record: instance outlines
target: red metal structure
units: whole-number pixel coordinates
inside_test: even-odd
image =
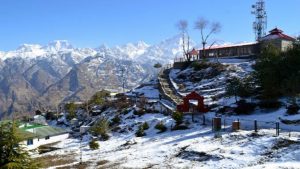
[[[190,110],[190,102],[188,101],[192,100],[196,100],[198,101],[198,105],[196,107],[196,111],[203,113],[208,112],[208,109],[205,107],[204,102],[204,97],[200,95],[194,91],[184,97],[183,100],[183,104],[179,105],[177,105],[177,110],[181,112],[189,112]]]

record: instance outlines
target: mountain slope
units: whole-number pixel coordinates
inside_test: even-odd
[[[54,41],[45,46],[34,44],[25,44],[13,51],[4,52],[0,52],[0,117],[6,112],[9,114],[14,111],[19,112],[25,112],[32,111],[41,107],[55,108],[60,102],[72,100],[84,101],[98,90],[105,89],[121,91],[123,82],[125,83],[125,88],[130,89],[150,79],[157,71],[153,68],[153,64],[159,62],[163,64],[171,62],[176,55],[180,55],[180,36],[175,36],[156,45],[149,45],[144,42],[132,43],[114,47],[110,47],[103,45],[95,49],[89,48],[75,48],[67,41]]]

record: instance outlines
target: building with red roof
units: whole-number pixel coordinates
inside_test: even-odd
[[[260,39],[260,43],[264,46],[270,44],[274,45],[276,47],[282,51],[286,51],[287,49],[292,47],[293,43],[297,40],[296,39],[283,33],[283,31],[277,28],[273,29],[274,30],[269,31],[269,34]]]
[[[269,34],[263,37],[258,41],[256,42],[244,43],[227,45],[213,46],[207,49],[205,49],[205,57],[209,58],[212,57],[242,57],[257,56],[260,52],[261,48],[262,48],[267,45],[271,44],[273,45],[282,51],[285,51],[292,46],[296,39],[283,33],[283,31],[277,28],[275,28],[270,31],[269,30]],[[187,53],[191,61],[197,60],[201,59],[203,51],[202,49],[199,50],[193,49]],[[184,59],[180,59],[179,62],[181,62],[185,61]]]

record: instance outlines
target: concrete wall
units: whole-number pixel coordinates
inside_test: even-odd
[[[286,51],[293,46],[293,42],[291,41],[282,40],[281,45],[281,49],[282,51]]]
[[[27,145],[27,140],[23,141],[21,144],[25,146],[27,150],[31,150],[37,148],[42,145],[50,144],[52,143],[59,142],[68,138],[69,137],[69,133],[64,133],[66,134],[63,134],[55,136],[50,136],[49,139],[41,138],[34,138],[33,140],[33,144],[31,145]]]
[[[262,48],[263,47],[270,44],[274,45],[274,46],[282,51],[285,51],[293,46],[293,41],[290,41],[282,39],[275,39],[266,41],[265,40],[262,44]]]

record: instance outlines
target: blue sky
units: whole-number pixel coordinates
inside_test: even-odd
[[[255,17],[250,14],[251,6],[257,0],[0,0],[0,50],[4,51],[16,49],[20,44],[27,43],[38,43],[43,45],[54,40],[69,40],[75,47],[96,47],[102,44],[106,44],[110,46],[142,40],[150,44],[154,44],[162,40],[176,35],[178,32],[174,25],[180,19],[185,19],[189,21],[190,33],[193,40],[199,43],[200,33],[194,29],[194,23],[197,18],[204,17],[212,21],[219,21],[223,27],[221,32],[213,37],[228,42],[253,41],[254,37],[252,27],[252,23]],[[268,30],[276,26],[283,29],[288,34],[295,34],[300,32],[300,26],[299,22],[300,14],[299,8],[300,4],[300,0],[267,0],[268,24]]]

